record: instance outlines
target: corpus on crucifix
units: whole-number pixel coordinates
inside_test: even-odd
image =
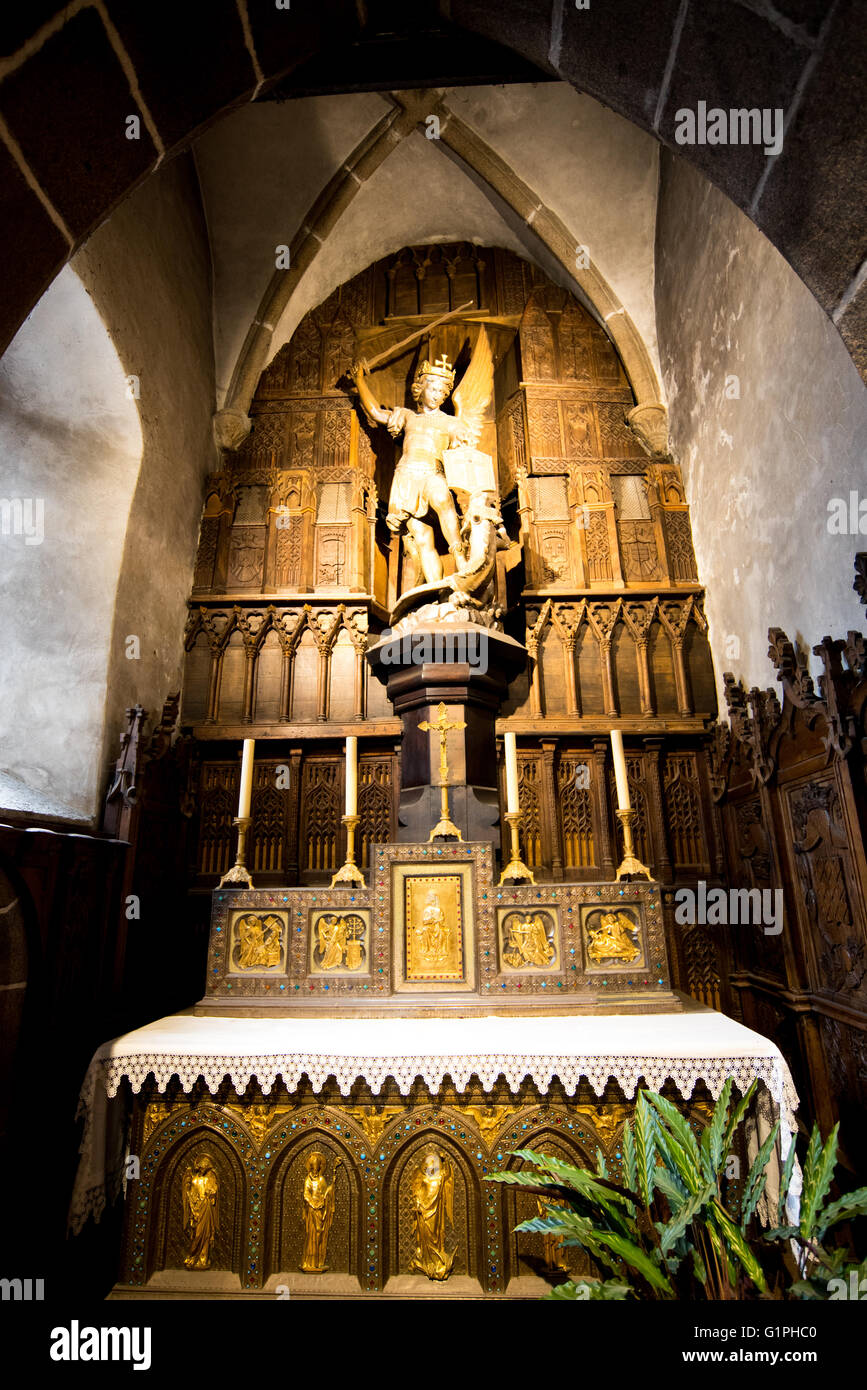
[[[452,837],[462,841],[462,833],[450,819],[447,787],[448,781],[447,742],[448,731],[467,728],[465,721],[449,721],[447,707],[443,701],[437,707],[437,722],[421,721],[418,726],[421,731],[438,733],[440,741],[440,758],[441,818],[430,834],[429,842],[438,837],[445,838]]]

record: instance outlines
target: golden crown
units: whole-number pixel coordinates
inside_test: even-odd
[[[416,377],[417,382],[425,376],[437,377],[447,382],[450,389],[454,383],[455,372],[445,355],[441,355],[433,364],[426,358],[417,369]]]

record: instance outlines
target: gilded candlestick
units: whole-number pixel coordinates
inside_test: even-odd
[[[527,880],[530,884],[535,884],[535,879],[531,871],[523,862],[520,857],[519,836],[519,829],[523,813],[518,812],[507,812],[505,818],[510,828],[511,842],[511,857],[509,862],[504,868],[499,880],[500,885],[509,880]]]
[[[346,862],[332,877],[331,886],[334,887],[342,883],[366,887],[364,876],[355,863],[355,836],[360,817],[356,815],[343,815],[342,822],[346,827],[347,835]]]
[[[235,884],[244,884],[249,888],[253,888],[253,882],[245,863],[246,855],[246,841],[248,830],[252,823],[252,819],[249,815],[236,817],[232,823],[238,828],[238,837],[236,861],[232,867],[220,880],[219,887]]]
[[[633,823],[636,813],[633,808],[617,809],[616,814],[623,827],[624,849],[624,855],[622,861],[617,870],[615,881],[619,881],[623,875],[643,875],[652,881],[652,875],[649,869],[637,859],[634,852]]]

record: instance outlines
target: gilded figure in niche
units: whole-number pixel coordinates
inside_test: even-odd
[[[316,940],[316,950],[313,963],[322,971],[343,969],[351,971],[360,970],[364,961],[364,948],[365,922],[360,916],[353,914],[345,915],[333,913],[324,913],[315,924]]]
[[[434,891],[429,891],[427,902],[422,914],[422,922],[415,927],[419,955],[430,967],[446,963],[449,955],[449,930],[444,911],[437,895]]]
[[[637,925],[626,913],[610,911],[601,913],[599,925],[595,927],[588,925],[588,938],[587,955],[596,965],[608,961],[619,961],[630,963],[640,957],[641,951],[635,939],[637,931]]]
[[[423,1272],[429,1279],[441,1281],[449,1278],[454,1262],[456,1250],[447,1248],[447,1229],[453,1225],[454,1187],[454,1175],[448,1158],[438,1150],[432,1149],[425,1154],[422,1166],[415,1175],[412,1184],[413,1212],[416,1237],[416,1249],[410,1270]]]
[[[515,913],[507,921],[507,940],[503,960],[515,969],[526,965],[544,967],[551,964],[556,954],[556,949],[549,937],[544,919],[538,914],[526,915]]]
[[[319,920],[318,925],[319,945],[322,958],[321,965],[323,970],[333,969],[342,965],[346,946],[346,924],[344,919],[332,914]]]
[[[274,914],[260,915],[249,913],[239,918],[236,927],[238,947],[237,961],[239,969],[265,969],[279,966],[281,960],[283,936],[283,921]]]
[[[543,1256],[546,1268],[554,1272],[568,1273],[568,1265],[564,1260],[562,1237],[558,1236],[552,1232],[545,1232],[543,1236]],[[568,1209],[565,1202],[537,1198],[537,1208],[539,1217],[544,1217],[555,1214],[555,1209]]]
[[[408,877],[406,881],[406,940],[407,980],[447,979],[463,979],[464,970],[462,938],[461,882],[459,878],[444,875],[435,877]]]
[[[325,1272],[328,1239],[334,1215],[334,1188],[337,1168],[341,1165],[341,1158],[335,1159],[335,1171],[330,1183],[326,1174],[325,1156],[320,1150],[314,1150],[308,1155],[306,1165],[307,1170],[302,1194],[305,1237],[301,1268],[304,1272],[316,1273]]]
[[[182,1178],[183,1228],[188,1238],[189,1249],[183,1264],[190,1269],[205,1270],[210,1268],[212,1248],[219,1226],[219,1181],[210,1153],[204,1152],[197,1156],[192,1165],[187,1168]]]

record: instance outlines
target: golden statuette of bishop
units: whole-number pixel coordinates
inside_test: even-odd
[[[337,1169],[341,1162],[340,1158],[335,1159],[334,1174],[329,1182],[326,1173],[325,1156],[320,1150],[314,1150],[308,1156],[306,1164],[306,1175],[302,1193],[304,1232],[304,1245],[300,1268],[307,1273],[321,1273],[326,1271],[327,1244],[334,1213],[334,1189]]]
[[[436,838],[455,838],[462,842],[462,833],[450,818],[448,798],[448,779],[447,738],[449,731],[466,728],[466,721],[449,721],[447,707],[443,701],[437,706],[437,722],[421,721],[418,726],[421,731],[438,733],[440,741],[440,754],[439,769],[440,775],[441,809],[440,820],[429,835],[429,843]]]

